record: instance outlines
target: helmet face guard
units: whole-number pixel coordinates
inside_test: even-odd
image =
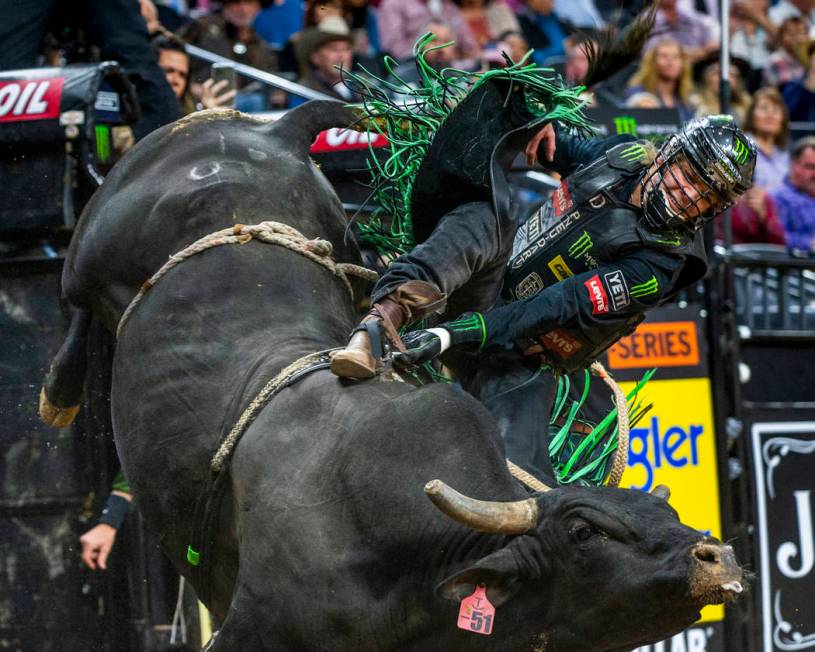
[[[756,157],[755,145],[735,126],[730,116],[714,116],[688,122],[682,130],[663,145],[654,163],[641,180],[641,205],[646,223],[650,228],[662,231],[697,230],[728,208],[751,186]]]

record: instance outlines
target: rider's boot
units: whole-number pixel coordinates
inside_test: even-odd
[[[422,281],[412,280],[404,283],[375,303],[370,311],[353,331],[349,342],[344,349],[335,352],[331,359],[331,369],[334,374],[341,377],[362,379],[374,376],[384,353],[383,334],[395,348],[403,349],[398,332],[402,325],[416,321],[441,308],[445,302],[445,297],[435,285]]]

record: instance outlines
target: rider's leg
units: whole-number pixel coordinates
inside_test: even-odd
[[[476,395],[495,417],[505,444],[507,458],[547,484],[554,486],[556,481],[548,449],[551,411],[557,388],[557,380],[550,369],[542,367],[538,359],[521,357],[516,351],[506,351],[485,353],[479,356],[478,369],[472,382],[467,384],[467,389]]]
[[[402,326],[419,320],[442,309],[448,296],[466,284],[471,278],[487,270],[500,270],[508,255],[506,240],[499,239],[496,219],[491,204],[484,202],[475,202],[458,207],[444,216],[428,239],[391,263],[386,272],[377,283],[372,293],[372,310],[355,330],[347,347],[332,356],[332,370],[337,376],[363,378],[374,375],[381,350],[372,350],[372,340],[378,340],[377,331],[381,324],[389,340],[398,345],[398,331]],[[468,306],[469,310],[483,308],[487,306]]]

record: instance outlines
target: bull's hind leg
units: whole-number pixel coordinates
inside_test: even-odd
[[[87,342],[91,316],[90,311],[83,309],[77,309],[72,318],[66,338],[54,359],[44,381],[40,395],[39,410],[41,419],[48,425],[55,427],[66,427],[74,420],[79,410],[87,364]]]

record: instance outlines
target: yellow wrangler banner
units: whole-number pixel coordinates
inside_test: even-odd
[[[657,367],[657,373],[641,392],[640,397],[644,404],[653,403],[654,407],[631,431],[628,463],[620,486],[648,491],[658,484],[667,485],[671,491],[670,504],[676,509],[685,524],[721,539],[721,527],[716,447],[711,387],[707,372],[703,332],[700,320],[693,310],[663,309],[652,312],[633,334],[622,339],[608,353],[608,368],[627,393],[646,370]],[[725,648],[722,638],[724,607],[718,605],[705,608],[700,621],[692,628],[663,643],[640,648],[641,652],[655,652],[692,649],[711,652]]]

